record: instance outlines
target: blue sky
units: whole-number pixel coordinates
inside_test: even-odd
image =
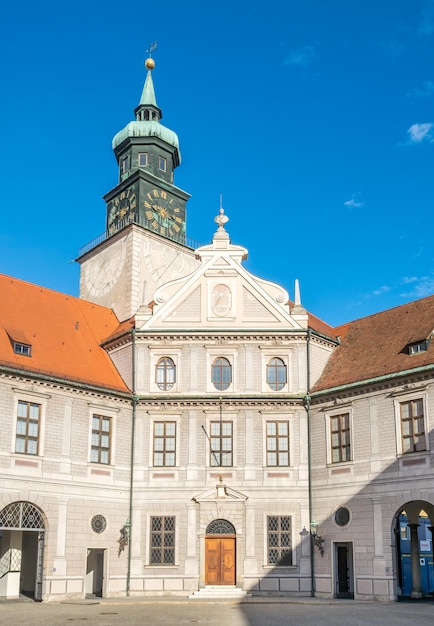
[[[72,262],[81,247],[105,229],[105,204],[101,197],[117,183],[117,165],[111,149],[111,138],[132,119],[146,77],[143,64],[149,44],[156,39],[154,82],[164,124],[179,134],[183,162],[175,173],[175,183],[193,195],[188,203],[187,235],[204,244],[211,240],[221,192],[232,242],[249,249],[248,270],[285,286],[293,298],[295,277],[300,280],[303,305],[333,326],[434,293],[433,205],[434,201],[434,0],[312,0],[226,1],[167,0],[160,3],[121,3],[110,0],[67,3],[22,1],[1,9],[1,121],[2,223],[0,231],[0,272],[78,296],[79,267]]]

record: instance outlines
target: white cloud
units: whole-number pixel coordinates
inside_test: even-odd
[[[411,285],[411,290],[399,294],[402,297],[415,299],[424,297],[429,296],[434,294],[434,276],[431,272],[431,274],[420,276],[415,276],[405,277],[401,279],[401,285]]]
[[[384,285],[378,289],[376,289],[373,293],[374,296],[378,296],[388,292],[392,290],[392,287],[390,286]]]
[[[406,287],[408,291],[399,292],[399,296],[408,300],[421,298],[434,294],[434,275],[417,276],[406,276],[389,285],[383,285],[370,293],[363,296],[367,299],[374,297],[378,297],[389,292]]]
[[[356,192],[358,193],[353,194],[351,198],[343,203],[345,207],[352,208],[358,208],[363,207],[365,203],[364,202],[360,200],[360,192]]]
[[[425,141],[434,142],[434,123],[424,123],[420,124],[416,123],[416,124],[411,125],[407,132],[410,137],[410,143],[420,143]]]
[[[428,97],[434,94],[434,82],[432,81],[426,80],[421,87],[416,87],[406,94],[407,97],[419,98]]]
[[[346,206],[350,208],[359,208],[363,206],[364,206],[364,202],[362,202],[356,201],[354,198],[345,202],[344,201],[344,206]]]
[[[305,67],[311,63],[316,57],[315,50],[314,46],[310,45],[306,45],[299,48],[290,52],[284,61],[284,65],[297,65],[303,67]]]
[[[424,36],[430,36],[434,31],[434,4],[433,0],[427,0],[425,6],[422,11],[420,23],[418,30],[418,34]]]

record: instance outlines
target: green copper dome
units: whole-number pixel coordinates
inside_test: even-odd
[[[112,141],[112,147],[114,150],[126,139],[132,137],[157,137],[168,144],[175,148],[177,153],[177,163],[181,163],[181,158],[179,146],[179,142],[177,134],[160,123],[162,115],[161,111],[158,107],[156,100],[154,87],[151,72],[155,64],[152,59],[148,59],[145,63],[148,71],[146,79],[139,104],[135,110],[136,120],[130,122],[120,131],[115,135]],[[148,63],[152,60],[152,64]]]
[[[124,141],[127,137],[149,137],[153,136],[158,137],[175,148],[179,151],[179,142],[177,134],[160,123],[159,121],[152,120],[150,121],[132,121],[114,136],[112,143],[113,150]]]

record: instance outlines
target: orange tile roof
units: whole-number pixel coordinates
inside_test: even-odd
[[[434,364],[434,339],[430,343],[427,351],[409,355],[408,344],[429,338],[434,329],[434,296],[425,298],[348,323],[334,329],[334,335],[341,337],[341,342],[330,358],[321,377],[312,390],[314,392],[400,372]]]
[[[101,342],[119,326],[119,322],[112,310],[83,300],[0,274],[0,366],[5,366],[76,382],[118,391],[128,392],[128,389],[106,352],[100,346]],[[31,357],[14,353],[13,341],[31,345]]]
[[[331,338],[336,339],[336,333],[334,328],[319,318],[309,312],[308,313],[308,323],[310,328],[320,333],[321,334]]]

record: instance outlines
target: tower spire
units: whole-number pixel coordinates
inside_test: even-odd
[[[139,104],[134,111],[137,121],[155,121],[159,122],[162,117],[162,112],[157,104],[152,76],[152,71],[155,66],[155,60],[150,56],[145,60],[144,64],[148,71]],[[150,46],[150,54],[156,47],[156,42]]]

